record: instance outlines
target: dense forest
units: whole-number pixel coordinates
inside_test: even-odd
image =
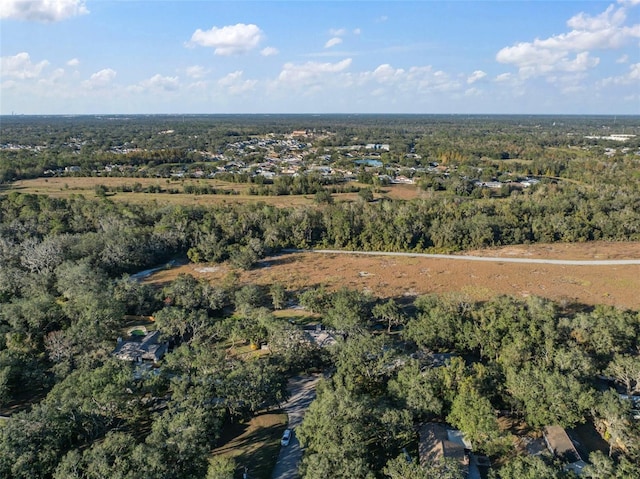
[[[528,242],[640,241],[640,193],[638,183],[638,137],[624,144],[628,151],[600,156],[610,143],[588,139],[612,118],[519,118],[322,117],[265,117],[255,118],[166,117],[133,118],[3,118],[1,145],[22,145],[3,149],[0,167],[6,191],[0,190],[0,411],[0,478],[241,478],[241,466],[228,457],[212,454],[228,429],[266,410],[277,410],[288,397],[287,380],[293,375],[322,372],[317,394],[296,434],[305,449],[300,471],[303,478],[462,478],[458,463],[419,464],[417,426],[429,422],[446,423],[462,431],[478,452],[491,458],[490,476],[496,479],[575,477],[556,457],[528,454],[518,445],[524,431],[533,438],[549,425],[591,429],[600,439],[598,450],[585,453],[582,478],[640,478],[640,425],[632,397],[640,395],[640,312],[611,307],[553,303],[543,298],[498,297],[486,302],[470,302],[461,295],[378,298],[360,290],[293,290],[286,284],[242,284],[233,272],[218,285],[184,275],[158,287],[138,280],[134,273],[180,258],[194,262],[227,263],[238,269],[258,268],[263,257],[285,249],[325,247],[374,251],[452,251]],[[435,194],[408,201],[375,199],[362,193],[355,201],[334,201],[329,184],[319,184],[314,206],[276,207],[259,201],[198,206],[125,203],[106,196],[56,198],[10,191],[13,179],[43,175],[45,170],[75,165],[89,169],[115,161],[113,148],[129,143],[144,149],[140,163],[203,161],[200,151],[222,154],[236,138],[295,130],[333,131],[319,140],[323,149],[358,142],[390,143],[387,161],[406,161],[412,151],[426,163],[445,159],[463,169],[519,159],[559,167],[551,174],[561,179],[499,196],[469,194],[461,178],[441,196],[432,185],[417,185]],[[123,361],[111,353],[130,332],[132,318],[145,318],[168,345],[168,353],[156,364]],[[335,333],[336,344],[325,348],[309,340],[301,326],[275,313],[291,305],[302,308],[304,317]],[[640,134],[637,118],[616,119],[617,126]],[[569,130],[576,135],[579,153],[565,147]],[[241,345],[254,353],[234,354]],[[172,129],[177,135],[157,134]]]
[[[205,477],[208,456],[226,421],[246,417],[267,406],[276,407],[286,396],[286,377],[293,372],[311,368],[333,370],[298,433],[308,450],[303,465],[304,477],[369,477],[403,466],[394,459],[415,441],[414,423],[441,418],[469,434],[479,450],[494,457],[513,456],[509,434],[498,427],[496,410],[536,428],[551,423],[571,427],[591,420],[605,430],[616,459],[596,456],[593,467],[620,467],[619,477],[629,477],[640,440],[638,423],[629,421],[631,405],[597,382],[597,373],[612,377],[631,394],[638,391],[637,348],[640,326],[639,313],[606,307],[571,312],[542,299],[517,300],[506,296],[484,304],[467,304],[454,297],[418,297],[410,305],[353,291],[286,291],[286,285],[275,285],[269,290],[233,281],[217,286],[182,276],[160,290],[130,279],[126,273],[149,266],[189,248],[191,255],[217,253],[209,261],[227,258],[241,267],[251,267],[238,256],[260,257],[266,244],[280,246],[267,232],[287,231],[290,214],[301,224],[300,212],[283,212],[275,208],[231,207],[217,211],[158,211],[83,199],[63,201],[13,194],[2,201],[2,302],[0,309],[2,334],[0,400],[7,407],[29,398],[30,408],[14,414],[0,430],[0,467],[5,477],[99,477],[108,469],[118,477],[139,477],[140,471],[151,477]],[[155,374],[134,374],[131,364],[110,357],[126,315],[153,315],[158,329],[175,345]],[[285,295],[321,315],[324,325],[344,332],[344,339],[332,350],[323,350],[299,339],[301,332],[288,322],[274,317],[271,311],[282,306]],[[225,342],[270,343],[271,355],[252,362],[226,357]],[[517,477],[522,468],[560,475],[562,470],[537,458],[512,457],[500,470],[500,477]],[[455,357],[443,368],[428,367],[432,352],[456,352]],[[387,472],[391,478],[410,472]],[[412,477],[427,477],[417,470]]]

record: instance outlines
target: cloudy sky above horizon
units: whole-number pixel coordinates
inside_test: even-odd
[[[180,113],[401,113],[640,114],[640,0],[594,1],[328,1],[108,0],[2,0],[0,7],[0,114]]]

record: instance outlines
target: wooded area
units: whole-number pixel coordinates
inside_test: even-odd
[[[640,478],[640,423],[633,396],[640,396],[640,312],[613,307],[555,303],[543,298],[498,297],[486,302],[469,302],[459,295],[377,298],[362,290],[313,288],[299,291],[279,282],[266,287],[241,282],[232,272],[218,285],[183,274],[170,283],[154,287],[132,275],[174,260],[229,264],[238,269],[255,269],[266,255],[288,248],[326,248],[374,251],[448,252],[502,245],[545,242],[640,241],[639,138],[632,137],[623,145],[583,137],[613,128],[611,118],[534,118],[304,117],[3,118],[0,157],[0,361],[0,408],[8,418],[0,420],[0,476],[15,478],[221,478],[241,477],[241,465],[212,454],[225,430],[266,410],[277,410],[287,398],[287,378],[302,372],[325,372],[316,397],[296,434],[305,448],[301,477],[404,478],[463,477],[457,463],[419,464],[417,426],[429,422],[446,423],[464,433],[476,452],[492,459],[491,478],[574,477],[558,457],[527,454],[521,438],[539,438],[546,425],[590,429],[599,439],[581,475],[590,478]],[[388,143],[391,147],[380,155],[384,170],[446,163],[456,173],[425,175],[415,186],[434,193],[428,197],[408,201],[373,198],[378,181],[354,201],[336,200],[327,181],[302,181],[303,176],[275,178],[269,187],[301,185],[317,198],[312,206],[278,207],[259,202],[192,206],[114,201],[106,192],[57,198],[11,191],[12,181],[62,167],[61,175],[91,174],[109,164],[144,165],[148,175],[161,165],[218,162],[201,154],[222,155],[237,139],[294,131],[324,132],[309,155],[331,164],[348,161],[332,148],[355,143]],[[112,354],[118,343],[155,330],[169,350],[157,363],[120,360]],[[496,179],[507,174],[541,176],[536,185],[492,195],[468,188],[474,178]],[[336,338],[336,345],[324,348],[310,339],[302,325],[277,314],[290,306],[302,307],[304,322],[320,324]],[[638,118],[621,118],[614,126],[640,134]],[[379,168],[362,168],[358,174],[378,178]],[[125,143],[139,152],[115,153]]]

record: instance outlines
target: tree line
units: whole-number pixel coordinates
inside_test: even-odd
[[[130,272],[161,262],[175,254],[186,253],[195,261],[221,261],[245,251],[249,266],[265,254],[284,248],[303,248],[322,247],[374,251],[441,252],[515,244],[545,242],[580,242],[596,240],[623,241],[640,239],[640,201],[635,194],[604,186],[597,191],[570,184],[554,185],[541,185],[533,191],[501,199],[487,198],[435,197],[409,201],[377,200],[363,194],[354,202],[332,202],[330,193],[318,198],[319,206],[280,208],[263,204],[227,204],[204,207],[197,206],[131,205],[111,201],[107,198],[94,200],[79,196],[68,199],[59,199],[13,193],[3,197],[0,203],[0,215],[5,271],[12,271],[12,264],[26,264],[33,273],[47,271],[69,258],[74,259],[86,254],[91,263],[112,272]]]

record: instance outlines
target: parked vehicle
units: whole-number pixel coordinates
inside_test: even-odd
[[[284,446],[288,446],[292,435],[292,430],[290,429],[286,429],[283,434],[281,441],[281,445]]]

